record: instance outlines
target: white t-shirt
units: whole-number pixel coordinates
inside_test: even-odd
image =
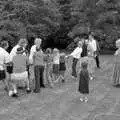
[[[4,70],[4,63],[6,63],[10,62],[10,56],[8,52],[4,49],[0,47],[0,70]]]
[[[92,47],[93,51],[96,51],[97,49],[96,41],[93,39],[91,42],[90,40],[88,44]]]
[[[55,64],[59,64],[60,62],[60,55],[59,54],[57,55],[53,58],[53,63]]]
[[[36,45],[33,45],[31,48],[30,52],[29,61],[32,65],[33,62],[33,56],[36,51]],[[41,48],[41,52],[44,52],[42,50]]]
[[[77,47],[70,55],[75,58],[79,59],[81,57],[82,49],[83,48]]]

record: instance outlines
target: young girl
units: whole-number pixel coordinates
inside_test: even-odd
[[[65,82],[65,78],[64,77],[66,68],[65,59],[66,55],[65,57],[65,53],[61,53],[60,56],[60,67],[59,71],[60,73],[60,77],[62,80],[62,82]]]
[[[53,60],[52,54],[52,50],[49,48],[46,49],[44,60],[45,62],[45,77],[47,82],[49,83],[50,87],[54,87],[52,80],[52,60],[53,62],[52,58]]]
[[[79,74],[79,88],[78,89],[81,94],[80,101],[83,102],[87,102],[88,101],[87,94],[89,94],[89,73],[87,69],[88,63],[86,62],[82,62],[81,65],[81,70]]]
[[[114,67],[113,76],[113,85],[115,86],[119,86],[120,84],[120,39],[116,41],[116,46],[118,49],[115,53]]]
[[[57,78],[58,80],[59,74],[59,63],[60,65],[59,61],[60,57],[59,50],[56,48],[54,48],[53,51],[53,72],[52,70],[53,74],[52,77],[53,75],[53,80],[54,82],[58,81]]]

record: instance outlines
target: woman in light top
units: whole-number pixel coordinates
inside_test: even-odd
[[[94,56],[95,58],[94,54],[95,48],[93,44],[91,44],[91,39],[89,39],[87,48],[88,52],[88,69],[90,77],[90,80],[93,80],[95,77],[95,61]]]
[[[113,77],[112,78],[114,87],[115,86],[119,86],[120,84],[120,39],[116,41],[116,47],[118,48],[114,55],[115,55],[114,66]]]
[[[58,81],[57,80],[59,76],[59,67],[60,61],[59,62],[60,58],[59,50],[56,48],[54,48],[53,51],[53,72],[52,70],[53,74],[53,77],[54,81]]]
[[[79,40],[78,45],[73,52],[69,55],[67,56],[72,56],[73,57],[72,68],[72,76],[73,78],[77,78],[76,66],[78,61],[81,57],[82,49],[82,41],[80,41]]]

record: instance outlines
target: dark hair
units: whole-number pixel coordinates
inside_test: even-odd
[[[0,43],[0,47],[4,48],[8,47],[8,42],[7,41],[3,41]]]
[[[47,48],[45,52],[47,54],[51,54],[52,52],[53,51],[49,48]]]
[[[82,69],[87,69],[88,65],[88,63],[86,62],[82,62],[81,65]]]

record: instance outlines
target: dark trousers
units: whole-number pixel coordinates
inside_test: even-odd
[[[76,64],[77,66],[78,59],[74,58],[73,57],[72,69],[72,76],[77,77],[76,68]]]
[[[44,78],[43,80],[44,76],[43,73],[44,75],[44,66],[40,65],[39,65],[34,67],[35,79],[35,89],[36,91],[40,91],[40,87],[44,86]]]
[[[99,56],[97,55],[95,58],[96,64],[99,69],[100,67]]]

